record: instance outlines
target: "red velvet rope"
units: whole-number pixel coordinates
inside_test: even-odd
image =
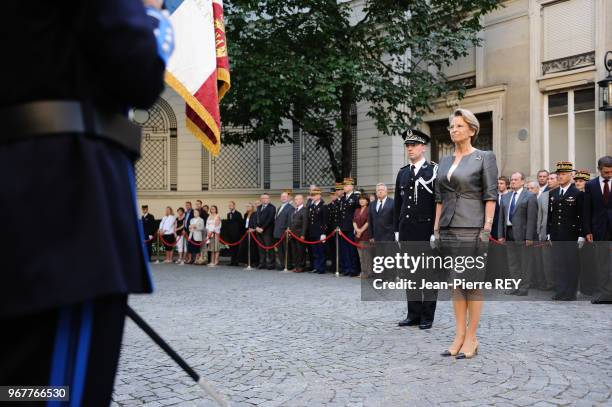
[[[314,245],[323,243],[333,236],[336,232],[335,230],[327,236],[323,239],[325,240],[309,241],[305,240],[296,235],[290,230],[289,229],[289,234],[295,239],[304,244]]]
[[[353,241],[349,238],[340,230],[339,233],[342,238],[346,241],[353,246],[357,248],[361,248],[362,249],[367,247],[362,245],[361,245]]]
[[[282,243],[285,238],[285,234],[282,235],[278,242],[270,246],[266,246],[259,242],[255,236],[255,234],[253,234],[252,238],[259,247],[265,250],[269,250],[273,249],[277,247]]]
[[[223,244],[227,245],[228,246],[236,246],[238,245],[245,239],[249,232],[247,231],[238,241],[233,243],[229,243],[225,241],[219,236],[219,241]]]

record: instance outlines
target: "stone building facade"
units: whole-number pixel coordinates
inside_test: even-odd
[[[463,81],[468,89],[462,101],[453,96],[436,101],[434,113],[427,115],[422,126],[433,138],[427,155],[435,161],[453,151],[446,128],[448,114],[458,105],[471,110],[480,118],[482,128],[477,147],[496,152],[501,173],[506,175],[519,170],[533,177],[540,168],[551,169],[558,160],[570,160],[594,173],[598,156],[612,153],[612,113],[598,112],[599,94],[596,82],[606,77],[603,60],[605,52],[612,49],[612,0],[512,0],[503,2],[503,7],[483,18],[482,45],[445,70],[450,80]],[[157,105],[147,112],[136,112],[134,119],[143,125],[143,157],[137,165],[137,179],[140,202],[149,204],[155,215],[161,214],[165,205],[176,207],[188,200],[202,199],[205,203],[218,205],[223,214],[230,199],[237,201],[240,208],[266,190],[275,198],[283,190],[306,191],[309,185],[331,186],[333,182],[326,153],[315,148],[313,139],[286,123],[296,142],[270,146],[262,142],[240,147],[223,145],[219,157],[212,158],[184,126],[184,103],[171,89],[167,89]],[[354,146],[354,175],[360,188],[371,192],[379,181],[391,186],[400,167],[406,164],[401,138],[380,135],[367,115],[368,104],[358,104],[354,110],[356,142]],[[359,0],[354,2],[357,11],[360,4]]]

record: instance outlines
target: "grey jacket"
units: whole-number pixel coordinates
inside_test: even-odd
[[[524,188],[515,204],[515,210],[512,219],[512,233],[515,241],[538,240],[537,231],[538,205],[536,195]],[[498,227],[498,237],[507,238],[507,220],[513,193],[512,191],[502,197],[502,204],[500,208]]]
[[[289,201],[285,205],[281,211],[282,204],[280,204],[275,217],[273,236],[275,239],[279,239],[281,236],[290,225],[291,217],[295,209],[294,208]]]
[[[540,241],[547,241],[547,226],[548,214],[549,190],[541,193],[537,200],[538,204],[537,225],[537,234]]]
[[[485,220],[485,201],[495,201],[497,197],[497,184],[498,170],[494,152],[475,149],[472,153],[463,157],[448,181],[447,175],[454,160],[454,156],[447,156],[442,158],[438,168],[437,181],[435,186],[436,202],[442,203],[442,211],[439,226],[443,228],[452,227],[482,228]]]

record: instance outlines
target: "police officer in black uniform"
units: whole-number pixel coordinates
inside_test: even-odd
[[[553,263],[558,277],[556,281],[556,293],[551,299],[562,301],[571,301],[576,299],[578,280],[578,243],[584,242],[582,227],[582,216],[584,193],[578,190],[572,182],[573,174],[573,163],[565,161],[557,163],[557,176],[559,180],[559,187],[549,192],[549,198],[547,228],[547,236],[552,243]]]
[[[61,2],[9,0],[3,3],[4,14],[0,31],[5,39],[3,52],[9,57],[2,66],[5,81],[0,98],[0,184],[0,212],[4,214],[40,214],[40,199],[45,201],[45,216],[6,217],[3,221],[2,247],[12,247],[4,253],[0,284],[0,384],[7,385],[70,386],[70,402],[80,406],[109,406],[123,331],[128,293],[150,293],[152,289],[142,228],[136,205],[134,166],[140,148],[140,129],[126,118],[129,107],[145,109],[153,105],[162,91],[168,42],[154,34],[154,21],[147,14],[141,0],[96,0]]]
[[[340,198],[343,191],[343,186],[341,182],[336,182],[335,187],[330,190],[330,202],[326,204],[328,216],[328,218],[326,230],[330,233],[338,227],[338,225]],[[333,236],[325,242],[326,256],[330,261],[331,267],[330,265],[329,271],[336,272],[336,236]]]
[[[321,193],[320,189],[316,188],[311,191],[312,202],[309,208],[307,236],[310,241],[322,240],[328,232],[327,230],[328,216],[327,207],[321,197]],[[310,249],[313,255],[313,272],[319,274],[325,274],[325,250],[323,242],[318,244],[310,245]]]
[[[394,228],[397,238],[401,242],[413,242],[417,241],[428,242],[433,233],[435,214],[435,202],[434,185],[437,172],[437,164],[427,161],[424,156],[426,144],[430,142],[430,137],[418,129],[409,129],[402,134],[410,164],[401,168],[396,178],[394,216]],[[415,290],[407,291],[408,314],[406,319],[399,322],[398,326],[411,326],[418,325],[420,329],[429,329],[433,325],[437,294],[436,290]],[[426,278],[431,276],[424,275],[421,277]],[[420,286],[420,279],[416,284]]]
[[[358,205],[359,197],[359,193],[354,190],[354,180],[348,176],[343,183],[344,194],[340,200],[339,225],[340,229],[347,238],[354,242],[355,240],[353,224],[353,219],[354,213]],[[341,273],[346,276],[359,276],[360,270],[358,260],[358,254],[355,247],[340,236],[341,268]]]

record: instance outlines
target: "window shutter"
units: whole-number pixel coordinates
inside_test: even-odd
[[[568,0],[544,6],[543,11],[543,61],[548,61],[568,57],[593,51],[595,46],[595,37],[594,0]]]

